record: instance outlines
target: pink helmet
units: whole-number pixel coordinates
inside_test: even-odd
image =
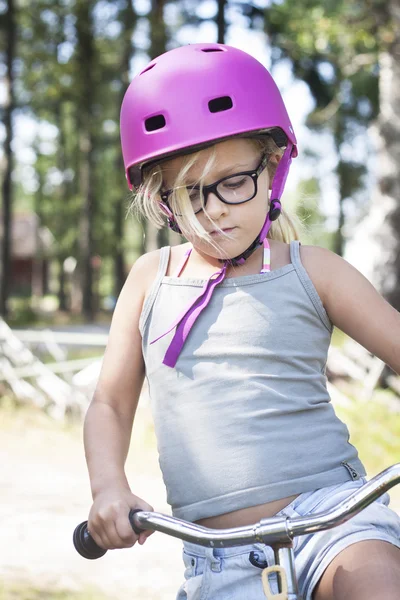
[[[281,174],[278,196],[282,193],[291,158],[297,156],[296,138],[280,93],[270,74],[262,64],[250,55],[234,47],[215,43],[188,45],[171,50],[152,60],[132,81],[122,102],[120,122],[122,150],[127,180],[130,188],[139,186],[142,179],[142,167],[150,162],[178,154],[186,149],[195,150],[218,140],[250,132],[261,133],[266,130],[276,128],[284,132],[282,145],[289,146],[284,170]]]

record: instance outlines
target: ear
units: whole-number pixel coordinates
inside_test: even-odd
[[[269,157],[268,163],[269,183],[269,188],[271,191],[272,187],[272,184],[275,173],[278,166],[282,157],[283,156],[279,153],[272,153]]]

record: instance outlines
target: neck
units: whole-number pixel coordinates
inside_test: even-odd
[[[236,275],[245,274],[249,272],[258,272],[259,268],[262,263],[263,247],[259,244],[255,249],[251,255],[249,256],[243,264],[236,265],[228,264],[227,273],[235,273]],[[202,266],[203,268],[207,265],[215,269],[215,271],[219,271],[224,261],[218,258],[210,256],[199,250],[193,247],[191,255],[191,261],[195,261],[194,268],[197,262],[198,267]]]

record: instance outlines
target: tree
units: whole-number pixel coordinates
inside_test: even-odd
[[[318,131],[327,129],[331,132],[338,159],[336,170],[339,194],[339,215],[334,250],[341,255],[344,249],[343,228],[345,219],[344,212],[344,203],[362,188],[365,174],[365,155],[349,157],[348,148],[354,138],[367,128],[378,112],[378,79],[376,71],[377,47],[373,30],[373,22],[363,6],[349,1],[333,3],[329,0],[287,0],[280,4],[273,4],[265,12],[265,27],[272,41],[274,62],[286,57],[290,59],[295,76],[307,84],[315,102],[315,108],[308,117],[308,125]]]
[[[339,2],[306,0],[287,0],[273,5],[266,12],[266,29],[271,36],[275,51],[275,58],[286,56],[292,61],[294,73],[308,84],[316,102],[316,109],[309,119],[310,126],[330,126],[339,156],[337,171],[341,200],[352,196],[360,189],[365,169],[359,160],[344,158],[344,145],[361,129],[373,128],[376,140],[375,158],[377,187],[365,200],[370,202],[369,214],[358,229],[357,237],[365,246],[366,262],[358,265],[394,306],[400,310],[400,210],[399,206],[400,178],[398,168],[400,153],[397,141],[400,131],[399,120],[395,117],[400,111],[398,91],[400,82],[400,21],[398,0],[387,1],[373,0],[361,4],[353,0]],[[343,224],[343,212],[341,208],[339,226]]]
[[[4,80],[6,97],[5,101],[2,121],[5,129],[4,156],[4,172],[2,186],[2,235],[0,281],[0,314],[7,318],[9,309],[8,305],[11,277],[11,249],[12,207],[13,202],[12,187],[13,154],[11,146],[13,138],[13,115],[15,108],[14,69],[14,62],[16,51],[16,33],[17,29],[16,18],[16,8],[14,0],[7,0],[6,10],[5,14],[1,15],[0,29],[5,35],[5,75]]]
[[[370,3],[375,20],[380,49],[379,60],[379,83],[380,111],[375,129],[377,153],[376,159],[377,171],[377,185],[374,191],[369,214],[362,225],[367,235],[367,243],[372,239],[371,266],[370,277],[388,300],[396,309],[400,310],[400,151],[399,143],[400,135],[400,23],[399,1],[395,0],[380,2],[376,1]]]
[[[96,58],[93,27],[93,18],[94,0],[76,0],[75,7],[77,42],[75,59],[77,63],[76,71],[78,75],[76,83],[79,91],[80,104],[78,114],[79,147],[80,155],[79,175],[80,187],[83,203],[79,227],[80,234],[79,239],[80,253],[79,257],[83,298],[82,307],[85,315],[90,321],[94,317],[93,294],[93,265],[92,258],[94,254],[93,226],[96,208],[95,196],[94,161],[95,156],[94,139],[94,116],[96,112]]]

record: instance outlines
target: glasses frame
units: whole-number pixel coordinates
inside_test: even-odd
[[[206,206],[208,197],[210,193],[214,193],[218,198],[222,202],[229,205],[239,205],[247,202],[253,199],[258,194],[258,178],[267,166],[269,155],[264,154],[258,166],[253,170],[243,171],[226,176],[209,185],[202,186],[203,205],[200,209],[194,212],[194,214],[200,213]],[[243,175],[250,176],[254,182],[254,194],[249,198],[239,202],[230,202],[224,199],[218,191],[217,188],[222,182],[231,178],[240,176]],[[168,199],[174,190],[171,189],[160,194],[162,202],[166,204],[169,207]],[[195,186],[186,186],[187,191],[196,190],[201,191],[201,186]]]

